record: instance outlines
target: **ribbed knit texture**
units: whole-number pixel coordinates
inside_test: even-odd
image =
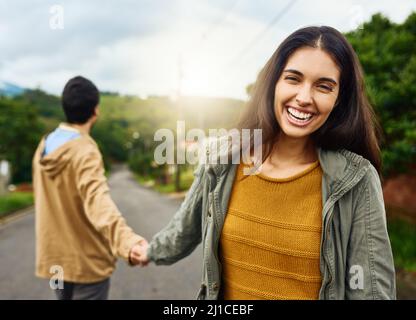
[[[220,241],[220,252],[223,268],[222,288],[224,299],[318,299],[319,291],[321,284],[321,278],[319,266],[321,232],[322,228],[322,208],[321,187],[322,171],[318,160],[304,171],[286,179],[275,179],[260,175],[244,176],[242,163],[238,168]]]

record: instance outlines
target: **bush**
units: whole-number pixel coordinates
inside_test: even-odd
[[[0,216],[3,216],[14,211],[27,207],[33,204],[33,194],[30,192],[13,192],[0,197]]]
[[[40,121],[37,112],[34,107],[20,101],[1,98],[0,103],[0,159],[6,159],[11,163],[12,173],[12,183],[31,181],[32,174],[31,169],[32,158],[44,130],[43,126]]]
[[[416,271],[416,226],[399,218],[395,218],[388,222],[388,230],[392,247],[393,254],[396,267],[403,269],[407,271]]]

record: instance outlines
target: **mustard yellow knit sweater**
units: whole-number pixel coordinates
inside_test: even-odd
[[[220,240],[220,254],[223,267],[223,273],[222,290],[224,299],[317,299],[321,283],[319,264],[322,223],[321,213],[322,209],[321,186],[322,170],[317,160],[309,168],[291,177],[283,179],[275,179],[261,175],[243,176],[243,165],[239,165],[230,199],[228,210]]]

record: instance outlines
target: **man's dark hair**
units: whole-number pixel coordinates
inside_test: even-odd
[[[99,92],[96,86],[89,80],[81,76],[77,76],[69,80],[65,86],[62,95],[62,105],[68,123],[81,124],[85,123],[94,115],[94,111],[99,102]]]

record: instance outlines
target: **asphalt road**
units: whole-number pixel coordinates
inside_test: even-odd
[[[146,268],[132,267],[128,266],[124,261],[119,261],[116,270],[111,279],[110,299],[195,299],[199,287],[201,276],[202,260],[201,245],[191,255],[171,266],[156,266],[150,263]],[[48,280],[39,279],[34,276],[35,243],[34,226],[34,216],[32,212],[0,227],[0,299],[55,299],[54,293],[49,287]],[[129,224],[135,231],[150,240],[153,235],[167,224],[180,205],[180,200],[175,200],[140,186],[134,181],[130,172],[124,167],[115,167],[109,179],[112,197]]]

